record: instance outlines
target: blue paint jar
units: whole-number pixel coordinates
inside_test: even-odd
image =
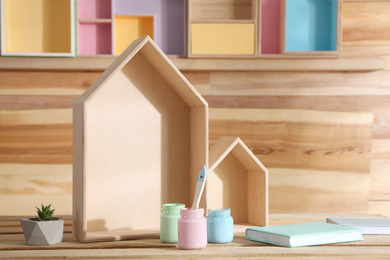
[[[230,214],[231,212],[230,208],[224,208],[222,209],[211,209],[208,211],[207,224],[207,232],[208,242],[213,243],[230,243],[233,239],[233,219]]]

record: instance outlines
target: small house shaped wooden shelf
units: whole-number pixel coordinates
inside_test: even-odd
[[[31,0],[0,0],[1,34],[1,56],[51,56],[60,57],[75,56],[75,30],[74,26],[75,8],[75,0],[57,0],[53,1]]]
[[[235,226],[235,230],[239,230],[248,226],[266,226],[268,223],[268,171],[263,165],[242,141],[237,137],[222,137],[210,148],[210,165],[206,191],[207,204],[208,208],[231,208],[231,214],[234,220]]]
[[[73,112],[73,228],[75,237],[81,242],[117,240],[158,235],[162,204],[175,202],[190,205],[193,199],[198,173],[204,165],[208,166],[208,104],[149,37],[145,36],[133,42],[74,103]],[[201,205],[205,208],[205,200]]]

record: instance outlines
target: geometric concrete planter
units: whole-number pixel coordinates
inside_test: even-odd
[[[26,240],[28,245],[50,245],[60,243],[62,242],[64,221],[63,219],[44,221],[38,221],[27,219],[20,220]]]

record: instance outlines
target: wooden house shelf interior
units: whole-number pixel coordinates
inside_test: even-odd
[[[158,235],[161,209],[163,204],[175,202],[189,205],[193,198],[198,171],[208,162],[208,104],[184,77],[149,37],[145,36],[133,42],[76,101],[73,108],[73,133],[74,138],[73,149],[73,222],[74,232],[79,241],[116,240],[154,235]],[[203,197],[201,207],[206,207]],[[119,209],[120,214],[111,214]]]
[[[223,136],[210,149],[210,162],[209,174],[206,187],[206,200],[208,208],[230,208],[232,217],[233,217],[236,231],[245,231],[245,227],[250,226],[268,226],[268,171],[263,165],[243,142],[239,137],[229,136]]]

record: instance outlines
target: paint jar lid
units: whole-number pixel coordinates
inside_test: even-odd
[[[204,216],[204,209],[202,208],[194,209],[188,208],[184,208],[180,210],[180,215],[185,218],[203,218]]]
[[[185,205],[184,204],[176,203],[167,203],[169,204],[164,204],[162,207],[163,211],[166,212],[175,212],[179,213],[180,211],[180,209],[185,208]]]
[[[209,215],[230,215],[231,211],[231,209],[229,208],[223,208],[219,209],[209,209],[208,212]]]

